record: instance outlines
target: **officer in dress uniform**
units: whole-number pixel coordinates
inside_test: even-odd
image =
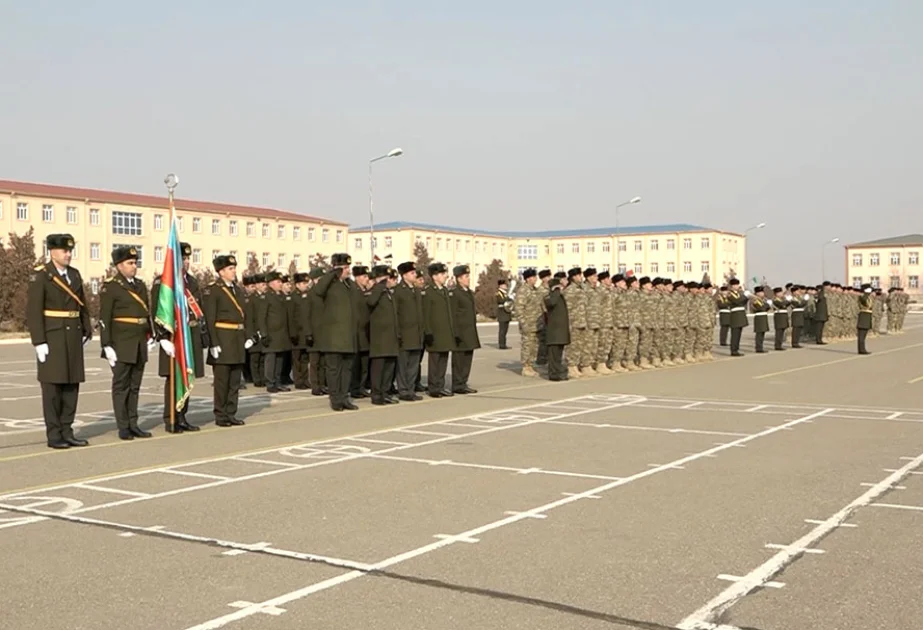
[[[546,339],[548,356],[548,380],[553,381],[568,381],[568,370],[563,358],[565,347],[571,343],[569,315],[567,304],[562,290],[567,286],[567,279],[564,273],[554,275],[549,284],[549,293],[543,298],[544,306],[547,313],[547,335]]]
[[[782,287],[775,287],[773,290],[774,296],[772,303],[774,310],[775,350],[780,351],[784,350],[783,345],[787,329],[790,325],[789,310],[789,297],[784,296],[784,291]]]
[[[37,358],[37,380],[41,383],[43,413],[48,447],[56,449],[87,446],[88,441],[75,437],[72,427],[78,402],[80,384],[85,380],[83,347],[93,336],[80,273],[70,265],[74,241],[70,234],[51,234],[45,239],[51,261],[37,265],[30,277],[27,295],[26,321]]]
[[[791,293],[791,327],[792,331],[791,338],[791,348],[802,348],[801,339],[805,323],[805,310],[807,303],[803,295],[804,288],[802,286],[793,284],[790,289]]]
[[[747,316],[746,307],[748,302],[748,298],[740,289],[740,280],[733,278],[729,281],[727,299],[727,303],[730,308],[730,314],[729,325],[731,329],[731,356],[739,357],[744,355],[740,352],[740,345],[743,329],[749,325]]]
[[[750,302],[750,310],[754,315],[755,353],[765,353],[764,344],[765,335],[769,330],[768,315],[772,307],[770,302],[765,299],[765,288],[761,286],[756,286],[753,291],[754,294]]]
[[[313,396],[328,396],[326,364],[323,354],[320,350],[319,340],[323,325],[324,301],[315,291],[316,284],[308,290],[308,298],[310,314],[308,322],[309,326],[305,333],[305,342],[309,350],[309,378]],[[324,270],[320,267],[312,269],[309,273],[309,277],[314,283],[324,275]]]
[[[366,302],[371,285],[369,277],[369,267],[362,265],[357,265],[352,268],[353,279],[349,283],[354,292],[357,334],[357,354],[353,363],[350,384],[350,394],[353,399],[369,398],[369,310]]]
[[[719,322],[719,346],[728,346],[727,340],[728,334],[730,328],[730,307],[727,296],[728,288],[725,284],[719,288],[719,293],[715,298],[718,312]]]
[[[859,311],[857,319],[857,348],[858,354],[863,355],[871,354],[866,348],[866,340],[868,333],[872,326],[873,301],[871,284],[863,284],[861,287],[862,292],[858,301]]]
[[[265,376],[266,370],[266,357],[263,344],[259,338],[259,332],[258,323],[264,315],[264,311],[267,307],[267,289],[266,274],[259,273],[253,275],[254,291],[243,303],[245,310],[245,318],[248,324],[257,335],[252,346],[248,350],[248,355],[253,383],[257,388],[266,386]]]
[[[283,277],[281,273],[273,271],[265,275],[270,290],[264,295],[262,308],[258,309],[258,318],[256,323],[265,359],[265,368],[264,379],[268,393],[289,392],[289,388],[283,385],[284,378],[285,355],[291,353],[293,335],[290,318],[291,314],[289,304],[283,291]]]
[[[507,279],[500,279],[498,282],[498,288],[496,296],[497,319],[498,325],[498,349],[509,349],[507,342],[507,336],[509,327],[512,317],[513,302],[509,299],[508,292],[509,285]]]
[[[456,394],[473,394],[478,392],[468,385],[475,350],[481,348],[477,328],[477,316],[474,293],[470,288],[470,267],[466,265],[460,265],[453,268],[453,274],[456,280],[456,285],[449,293],[455,327],[455,346],[451,354],[452,374],[452,391]]]
[[[101,357],[108,361],[112,369],[112,402],[120,440],[151,437],[151,433],[138,427],[138,409],[140,389],[149,352],[157,346],[152,337],[153,331],[148,290],[142,281],[136,277],[138,256],[136,248],[127,246],[114,248],[111,257],[117,273],[106,281],[100,289],[100,341],[102,348]]]
[[[201,294],[197,279],[188,272],[192,250],[190,243],[181,243],[180,247],[183,260],[185,293],[188,310],[188,327],[186,333],[192,347],[192,355],[189,360],[193,365],[195,378],[203,378],[205,374],[203,348],[210,346],[206,338],[208,329],[204,329],[204,316],[201,305]],[[161,347],[159,352],[158,375],[165,378],[164,387],[164,405],[163,418],[166,432],[178,433],[199,431],[199,427],[188,423],[186,416],[190,399],[185,400],[181,409],[175,411],[173,427],[170,423],[171,411],[175,396],[170,380],[171,367],[175,353],[172,334],[155,322]],[[152,284],[151,293],[151,311],[156,312],[162,280],[159,275]],[[174,374],[174,384],[182,375]]]
[[[309,351],[306,342],[307,333],[310,329],[310,319],[309,278],[308,274],[299,272],[293,276],[295,290],[292,294],[292,331],[294,335],[292,358],[294,381],[294,389],[305,390],[310,388]]]
[[[394,404],[400,402],[391,396],[390,391],[394,378],[399,349],[399,334],[396,305],[394,300],[393,291],[398,279],[397,272],[385,265],[378,265],[371,269],[369,276],[373,284],[366,296],[366,306],[370,310],[369,319],[370,358],[369,367],[372,405]]]
[[[213,369],[214,411],[216,425],[223,427],[243,425],[244,421],[236,418],[243,365],[247,358],[246,351],[254,346],[257,333],[254,325],[246,319],[243,305],[245,296],[243,290],[236,281],[237,260],[234,256],[222,255],[215,258],[213,264],[219,278],[203,289],[203,307],[211,345],[209,349],[207,362]]]
[[[404,401],[418,401],[423,399],[415,391],[419,376],[420,364],[422,360],[424,340],[422,298],[421,292],[416,286],[416,270],[413,262],[403,262],[396,268],[402,280],[394,287],[394,299],[397,310],[400,351],[398,356],[397,373],[398,397]]]
[[[442,263],[433,263],[427,268],[432,282],[422,293],[423,302],[424,342],[428,356],[427,388],[430,397],[439,398],[454,395],[451,390],[446,389],[446,376],[450,353],[455,347],[456,332],[451,301],[445,283],[448,273],[446,265]]]
[[[345,253],[336,253],[331,258],[332,269],[324,274],[317,282],[313,290],[324,301],[322,331],[315,338],[325,356],[330,406],[334,411],[355,410],[359,408],[349,399],[349,394],[353,363],[356,357],[358,343],[357,328],[357,316],[354,289],[348,281],[350,270],[351,256]]]

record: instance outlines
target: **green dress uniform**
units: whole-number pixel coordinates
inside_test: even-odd
[[[509,327],[512,320],[512,302],[509,298],[507,290],[507,280],[500,280],[498,283],[498,290],[496,296],[496,320],[498,323],[498,349],[509,349],[507,342],[507,336]]]
[[[211,345],[206,363],[213,367],[214,389],[213,407],[216,425],[224,427],[241,425],[245,422],[236,418],[243,365],[247,358],[248,340],[252,345],[257,334],[253,323],[246,320],[243,304],[245,297],[243,289],[235,282],[229,283],[220,278],[203,289],[203,307]],[[236,266],[235,256],[217,256],[213,263],[217,273],[229,266]]]
[[[399,348],[397,309],[392,291],[387,286],[385,278],[397,278],[397,272],[385,266],[377,266],[372,268],[370,276],[373,280],[378,280],[365,298],[367,307],[370,311],[369,318],[369,328],[370,356],[369,367],[372,403],[376,405],[393,404],[399,402],[389,394],[394,380]]]
[[[755,352],[760,353],[764,353],[764,343],[765,335],[770,329],[768,320],[768,316],[772,307],[770,302],[761,296],[755,295],[751,300],[750,305],[750,309],[754,316]],[[764,287],[756,287],[753,293],[758,293],[762,291]]]
[[[58,449],[87,445],[87,441],[74,437],[73,426],[79,395],[80,383],[85,381],[83,346],[92,338],[92,330],[80,272],[71,266],[59,268],[52,262],[36,265],[31,274],[27,294],[26,321],[30,334],[31,342],[37,353],[37,380],[41,384],[42,404],[48,447]],[[45,239],[49,250],[60,249],[73,250],[74,239],[68,234],[51,234]]]
[[[814,333],[815,343],[818,345],[827,345],[823,340],[824,327],[829,319],[827,297],[826,292],[829,282],[824,282],[818,289],[815,298],[814,327],[815,325]]]
[[[567,367],[563,360],[564,348],[571,343],[570,326],[567,304],[562,291],[559,278],[552,278],[550,285],[550,291],[544,299],[544,305],[547,313],[546,340],[548,356],[548,377],[550,381],[561,381],[568,380]]]
[[[350,384],[350,395],[354,398],[367,398],[369,394],[369,360],[370,354],[369,335],[369,308],[367,304],[368,290],[362,288],[357,280],[349,280],[350,284],[353,288],[354,310],[356,314],[357,338],[357,353],[353,363]],[[352,269],[354,278],[370,275],[368,267],[357,266]]]
[[[866,341],[868,333],[872,326],[872,318],[873,308],[871,292],[872,290],[871,284],[865,284],[861,287],[863,292],[858,299],[859,312],[857,318],[857,348],[858,354],[864,355],[871,354],[866,348]]]
[[[802,297],[798,295],[793,295],[791,303],[791,348],[801,348],[801,339],[805,323],[805,309],[807,305],[807,301]],[[794,287],[793,291],[800,290],[800,287]]]
[[[478,392],[472,388],[468,384],[475,351],[481,347],[477,327],[477,316],[474,291],[457,284],[455,288],[449,291],[450,302],[452,309],[452,317],[455,324],[455,344],[451,355],[452,377],[452,392],[459,394],[472,394]],[[470,274],[470,266],[462,265],[454,268],[453,272],[456,278]]]
[[[310,329],[310,319],[311,311],[310,307],[309,290],[295,292],[291,295],[292,301],[292,326],[294,335],[293,354],[292,358],[293,364],[293,377],[295,389],[305,390],[310,388],[310,355],[307,343],[307,333]],[[295,273],[294,280],[295,285],[306,282],[308,278],[308,273]]]
[[[424,323],[422,301],[422,292],[416,289],[405,275],[414,270],[414,262],[405,262],[398,265],[398,274],[405,278],[395,286],[393,296],[397,308],[398,326],[398,335],[400,347],[397,368],[398,399],[406,401],[416,401],[422,399],[416,392],[423,352],[424,332]]]
[[[207,336],[207,330],[203,330],[205,322],[201,304],[201,293],[197,278],[186,272],[184,278],[188,308],[188,325],[186,333],[191,342],[192,354],[190,358],[196,378],[203,378],[205,374],[205,360],[203,349],[210,344],[202,338]],[[175,394],[170,382],[171,366],[174,360],[161,347],[159,351],[158,375],[164,378],[164,400],[163,419],[167,432],[198,431],[199,427],[188,423],[186,416],[189,405],[189,398],[185,400],[182,409],[176,411],[174,426],[170,426],[171,408],[174,403]],[[162,280],[159,275],[151,285],[151,311],[156,311]],[[173,342],[173,335],[155,322],[158,339],[167,339]],[[188,244],[182,243],[183,256],[191,255],[191,247],[186,255]],[[181,375],[174,374],[174,378],[181,378]]]
[[[291,320],[291,311],[287,297],[281,290],[277,291],[271,289],[265,294],[263,302],[264,307],[259,309],[256,324],[265,358],[265,366],[264,381],[269,393],[291,391],[286,387],[282,385],[284,362],[284,355],[291,352],[292,346],[293,328]],[[267,283],[281,279],[281,275],[277,272],[272,272],[267,275]]]
[[[729,285],[729,290],[727,296],[727,303],[730,308],[730,315],[729,324],[731,331],[731,356],[743,356],[740,350],[740,345],[743,329],[748,326],[747,309],[748,298],[740,289],[739,281],[732,281]]]
[[[247,351],[253,383],[257,387],[265,387],[265,368],[266,358],[262,342],[258,337]],[[244,299],[245,317],[246,321],[252,323],[252,328],[259,337],[257,321],[259,322],[266,307],[266,292],[255,291]],[[265,283],[265,275],[259,274],[253,277],[253,283]]]
[[[775,310],[773,318],[775,332],[774,336],[775,346],[775,350],[780,351],[784,349],[783,344],[786,334],[786,330],[790,324],[789,311],[788,313],[789,303],[782,295],[782,288],[778,287],[773,290],[776,297],[772,299],[772,305]]]
[[[352,367],[357,351],[357,319],[354,290],[348,282],[341,278],[342,268],[350,266],[351,256],[342,253],[331,256],[332,269],[324,274],[317,282],[313,290],[324,301],[322,327],[318,340],[320,349],[325,355],[327,383],[331,408],[336,411],[359,409],[349,400],[349,392],[352,375]]]
[[[453,318],[453,311],[448,289],[432,284],[422,291],[424,330],[424,343],[428,356],[427,387],[429,396],[436,398],[453,395],[446,387],[446,376],[450,353],[455,347],[455,326]],[[430,277],[440,273],[446,273],[447,269],[443,263],[432,263],[428,269]]]
[[[721,287],[719,293],[716,297],[716,307],[718,312],[719,334],[719,342],[720,346],[728,346],[727,338],[730,327],[730,306],[726,293],[727,287]]]
[[[323,326],[324,312],[324,302],[313,286],[308,292],[308,299],[310,315],[307,322],[308,328],[304,331],[306,344],[309,349],[309,379],[313,396],[325,396],[329,394],[327,383],[326,362],[323,354],[320,350],[319,339]],[[309,277],[315,281],[322,277],[325,273],[322,268],[314,268],[309,273]]]

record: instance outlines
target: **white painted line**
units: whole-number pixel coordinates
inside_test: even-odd
[[[121,537],[131,537],[135,536],[135,534],[131,532],[124,532],[119,534],[117,534]]]
[[[908,472],[923,465],[923,453],[895,472],[884,479],[827,519],[821,522],[809,532],[792,543],[790,547],[779,551],[771,558],[755,569],[686,618],[678,626],[679,630],[690,630],[699,622],[712,622],[753,591],[764,586],[800,556],[799,549],[810,548],[838,527],[843,525],[858,509],[868,506],[902,480]]]
[[[222,555],[227,556],[232,556],[243,555],[248,553],[249,552],[244,550],[238,549],[232,549],[222,553]]]
[[[891,414],[885,419],[890,420],[894,420],[899,418],[905,413],[903,412],[895,412]]]
[[[865,482],[861,483],[860,482],[860,486],[867,487],[875,487],[877,484]],[[907,486],[900,485],[896,485],[891,488],[891,489],[898,490],[905,490]]]
[[[549,420],[544,424],[580,427],[609,428],[658,432],[664,432],[674,434],[714,435],[721,436],[742,437],[748,435],[747,433],[702,430],[679,428],[669,428],[645,426],[633,425],[611,424],[595,424],[580,422],[574,422],[555,420]]]
[[[686,468],[681,465],[674,465],[652,464],[648,464],[649,468],[657,469],[664,468],[682,470]],[[723,447],[733,445],[733,443],[727,444],[722,444],[720,443],[716,445]]]
[[[404,429],[397,429],[396,432],[421,435],[446,437],[455,435],[455,434],[440,432],[435,432],[422,430]]]
[[[796,551],[800,553],[813,554],[823,554],[826,552],[823,550],[812,548],[800,548],[800,549],[793,547],[790,545],[766,544],[765,548],[771,549],[786,550],[791,550]]]
[[[771,428],[772,425],[766,425],[766,428]],[[785,430],[789,430],[791,429],[787,429]]]
[[[359,578],[366,574],[361,571],[351,572],[280,595],[253,606],[210,620],[186,629],[189,630],[216,630],[236,621],[246,618],[259,612],[259,606],[280,606]],[[588,490],[579,494],[567,494],[563,498],[527,511],[531,513],[544,513],[585,498],[597,496],[601,493],[653,476],[676,465],[682,465],[728,448],[728,446],[712,447],[712,448],[677,460],[664,467],[644,471]],[[372,570],[383,570],[400,563],[432,552],[451,544],[441,540],[389,558],[373,565]],[[794,426],[833,411],[831,407],[788,422],[782,425],[741,438],[738,442],[749,442],[772,434],[784,428]],[[520,521],[527,517],[519,515],[510,515],[505,518],[459,534],[459,536],[476,537],[482,534]],[[626,401],[618,406],[632,403]]]
[[[427,464],[433,466],[447,465],[451,466],[526,474],[534,473],[547,475],[606,480],[617,480],[619,477],[561,471],[554,471],[536,468],[530,469],[494,465],[459,462],[452,460],[435,460],[398,456],[372,454],[369,458],[383,460]]]
[[[279,616],[287,611],[278,607],[268,606],[261,606],[257,611],[257,612],[275,616]],[[241,609],[246,609],[255,605],[253,603],[245,601],[237,601],[229,604],[230,607]]]
[[[913,471],[908,474],[910,475],[923,475],[923,472],[919,471]],[[885,473],[886,472],[897,472],[897,469],[883,469]]]
[[[717,576],[717,579],[734,582],[741,582],[744,578],[737,576],[730,575],[726,574],[721,574]],[[783,588],[785,584],[781,582],[773,581],[769,581],[762,584],[761,586],[765,587],[778,588]]]
[[[290,468],[290,469],[301,468],[301,465],[288,462],[282,462],[261,458],[257,458],[242,456],[230,458],[237,461],[260,464],[271,465]]]
[[[819,525],[825,525],[826,521],[815,519],[804,519],[804,523]],[[837,525],[837,527],[846,528],[855,528],[859,525],[852,523],[846,523],[844,522]]]
[[[474,544],[480,542],[479,539],[462,535],[454,535],[438,534],[433,537],[435,538],[450,542],[462,542],[470,544]]]
[[[602,499],[602,496],[597,495],[593,494],[577,493],[563,492],[562,495],[569,497],[575,497],[585,499]]]
[[[135,497],[146,498],[154,496],[148,493],[142,493],[112,488],[97,486],[87,483],[77,483],[73,487],[82,489],[108,493],[118,494]]]
[[[477,429],[484,429],[483,425],[465,424],[465,423],[450,421],[443,421],[436,424],[444,424],[442,425],[461,427]]]
[[[919,506],[905,505],[901,504],[879,503],[873,503],[872,506],[875,507],[879,507],[897,509],[915,511],[919,511],[923,512],[923,507]]]
[[[746,414],[747,413],[757,412],[767,408],[769,406],[767,405],[758,405],[756,406],[755,406],[745,410]]]
[[[522,469],[518,471],[517,470],[517,474],[526,475],[536,473],[543,472],[542,469],[538,468],[531,468],[527,469]]]
[[[682,409],[691,409],[695,408],[704,404],[702,401],[696,401],[698,402],[693,402],[680,407]]]
[[[366,443],[381,444],[388,445],[403,446],[407,446],[411,444],[411,443],[393,441],[385,440],[372,439],[368,438],[349,438],[350,440],[355,441]]]
[[[538,513],[530,512],[522,512],[508,511],[503,514],[510,516],[519,516],[524,518],[545,519],[547,518],[547,515]]]
[[[746,445],[742,445],[738,444],[739,445],[735,445],[735,448],[746,448]],[[722,445],[725,443],[718,442],[713,443],[716,445]]]
[[[233,478],[230,477],[208,474],[182,470],[175,468],[166,468],[157,470],[160,472],[171,474],[216,480],[228,480]]]

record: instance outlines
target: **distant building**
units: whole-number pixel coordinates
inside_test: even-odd
[[[432,259],[450,265],[469,264],[478,274],[495,259],[501,260],[506,268],[518,274],[529,267],[565,271],[573,267],[595,267],[599,270],[631,272],[638,276],[667,277],[676,280],[700,280],[706,272],[714,282],[721,282],[725,274],[733,270],[736,277],[745,278],[745,238],[743,234],[686,224],[631,227],[504,232],[470,229],[410,222],[391,222],[374,226],[376,258],[383,259],[390,254],[393,265],[412,259],[415,243],[423,243]],[[354,260],[369,264],[371,260],[369,227],[350,228],[348,250]]]
[[[170,223],[167,194],[156,196],[0,180],[0,235],[11,233],[22,234],[33,226],[38,257],[48,254],[44,248],[45,237],[51,233],[71,233],[76,241],[72,262],[89,281],[104,277],[110,267],[112,249],[119,245],[133,245],[139,250],[139,275],[149,281],[162,270]],[[306,270],[311,259],[318,253],[328,255],[345,249],[348,230],[346,223],[280,210],[176,198],[175,204],[179,221],[180,241],[189,242],[193,249],[191,265],[194,270],[211,268],[214,256],[231,253],[239,259],[239,277],[253,256],[263,268],[271,266],[287,271],[291,262]]]
[[[851,284],[857,287],[864,283],[870,283],[873,287],[885,289],[896,287],[904,288],[907,293],[920,294],[920,277],[923,272],[920,263],[920,255],[923,250],[923,234],[909,234],[900,236],[850,244],[845,247],[846,261],[846,276]]]

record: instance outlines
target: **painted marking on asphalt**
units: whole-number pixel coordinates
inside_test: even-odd
[[[523,518],[546,519],[548,514],[543,514],[531,512],[522,512],[508,511],[503,514],[510,516],[519,516]]]
[[[366,438],[350,438],[351,440],[366,443],[378,444],[400,446],[407,446],[412,443],[401,442],[386,440],[382,440]]]
[[[903,412],[895,412],[886,417],[887,420],[894,420],[900,418],[903,414]]]
[[[165,468],[160,470],[160,472],[177,475],[208,479],[217,480],[225,480],[232,479],[231,477],[195,472],[191,471],[181,470],[178,468]]]
[[[455,435],[450,433],[427,431],[423,430],[407,429],[398,429],[396,432],[429,436],[440,436],[444,437],[446,436]]]
[[[813,554],[824,554],[826,551],[814,548],[797,548],[790,545],[766,544],[765,548],[769,549],[786,550],[790,550],[795,551],[800,553]]]
[[[695,402],[689,403],[681,407],[683,409],[693,409],[705,403],[701,401],[697,401]]]
[[[537,468],[529,469],[496,465],[461,462],[450,460],[434,460],[402,456],[371,454],[371,458],[379,460],[426,464],[432,466],[450,466],[517,473],[518,474],[536,474],[605,480],[616,480],[620,477],[616,477],[565,471],[557,471]]]
[[[301,465],[290,462],[282,462],[263,458],[245,457],[239,456],[231,458],[236,461],[237,461],[269,465],[293,469],[300,468]]]
[[[768,407],[766,406],[768,405],[759,405],[755,406],[745,410],[745,412],[751,413],[754,412],[760,411]]]
[[[647,466],[655,469],[666,468],[680,470],[685,470],[684,466],[680,465],[649,464]],[[722,446],[733,447],[735,443],[718,443],[717,446]]]
[[[288,611],[281,608],[270,606],[259,606],[256,612],[274,616],[279,616]],[[247,609],[256,605],[254,603],[241,600],[227,604],[231,607],[242,609]]]
[[[561,495],[568,497],[575,497],[583,499],[596,499],[594,500],[602,499],[602,496],[593,494],[578,493],[562,492]]]
[[[147,498],[153,496],[152,494],[125,490],[105,487],[85,483],[83,484],[75,484],[74,487],[77,488],[107,493],[119,494],[129,496]]]
[[[872,506],[874,507],[878,507],[896,509],[914,511],[919,511],[923,512],[923,507],[919,506],[907,505],[902,504],[880,503],[873,503]]]
[[[456,535],[438,534],[433,537],[435,538],[449,542],[462,542],[470,544],[474,544],[480,542],[479,539],[468,536],[460,535]]]
[[[867,487],[874,487],[878,484],[866,482],[862,482],[864,483],[860,483],[860,486]],[[907,486],[899,485],[895,485],[897,486],[892,486],[891,490],[892,489],[897,490],[905,490]]]
[[[826,521],[815,519],[804,519],[805,523],[817,525],[825,525]],[[859,525],[852,523],[847,523],[843,522],[838,524],[837,527],[848,528],[855,528]]]
[[[923,475],[923,472],[919,471],[912,471],[908,474],[911,475],[915,475],[920,476],[918,475]],[[897,472],[897,469],[883,469],[884,472]]]
[[[716,577],[721,580],[735,582],[735,583],[740,582],[746,578],[740,576],[736,576],[725,574],[721,574]],[[774,581],[768,581],[760,585],[764,587],[777,588],[783,588],[785,585],[785,583]]]

